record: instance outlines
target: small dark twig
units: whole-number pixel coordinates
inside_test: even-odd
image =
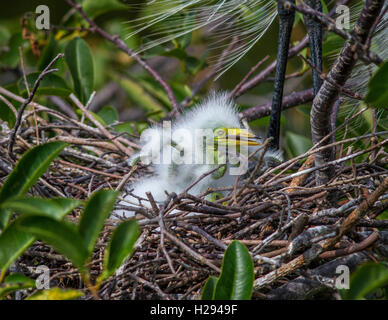
[[[35,82],[32,90],[27,99],[26,99],[18,110],[18,113],[14,128],[11,134],[8,147],[9,156],[16,162],[16,158],[13,153],[13,149],[16,139],[17,133],[21,123],[23,114],[26,107],[30,104],[33,99],[41,81],[46,75],[55,72],[59,70],[57,68],[51,69],[51,68],[58,59],[64,57],[64,53],[60,53],[54,58],[40,74]]]

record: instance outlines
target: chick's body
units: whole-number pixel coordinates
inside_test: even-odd
[[[227,97],[227,93],[214,93],[201,103],[183,115],[171,125],[171,137],[159,127],[153,127],[146,132],[144,136],[145,143],[140,153],[136,155],[145,163],[151,163],[154,172],[153,176],[141,179],[128,187],[134,190],[124,199],[134,204],[139,201],[133,194],[146,200],[141,203],[150,208],[146,193],[150,192],[157,203],[167,200],[166,192],[180,194],[194,182],[199,181],[190,190],[191,194],[197,195],[205,191],[209,188],[215,188],[233,185],[237,175],[230,170],[233,166],[227,156],[223,158],[226,163],[225,169],[219,177],[215,177],[215,174],[210,174],[198,181],[200,177],[213,169],[219,168],[220,163],[208,161],[215,154],[219,156],[221,152],[213,145],[208,146],[202,135],[203,129],[207,132],[212,133],[218,128],[229,128],[245,130],[239,120],[237,107]],[[254,145],[242,144],[239,140],[238,155],[247,155],[259,147],[260,143]]]

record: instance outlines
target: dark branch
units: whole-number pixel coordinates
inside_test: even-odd
[[[284,110],[300,105],[307,103],[313,100],[314,96],[313,89],[308,89],[303,91],[293,93],[283,98],[282,103],[282,110]],[[271,110],[271,102],[267,102],[269,103],[262,104],[245,110],[240,113],[243,119],[245,119],[248,121],[252,121],[269,115]]]
[[[330,133],[331,129],[330,118],[331,111],[336,100],[339,94],[339,88],[344,86],[357,60],[357,52],[359,47],[365,44],[368,38],[369,32],[378,17],[384,2],[383,0],[367,0],[354,27],[351,32],[352,38],[346,42],[339,56],[327,76],[317,96],[315,97],[311,111],[311,119],[310,117],[313,143],[315,144]],[[315,166],[321,166],[334,158],[333,149],[329,148],[321,152],[315,154]],[[317,178],[317,184],[326,184],[333,175],[334,171],[333,166],[328,168],[318,171]]]
[[[64,53],[60,53],[55,57],[39,75],[35,82],[32,90],[27,99],[26,99],[18,110],[17,118],[11,135],[8,147],[9,156],[16,161],[16,158],[13,153],[13,148],[15,143],[18,130],[21,124],[23,114],[26,107],[30,104],[33,99],[41,81],[47,74],[58,71],[58,69],[50,69],[58,59],[64,57]]]

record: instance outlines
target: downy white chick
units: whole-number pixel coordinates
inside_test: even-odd
[[[233,102],[229,100],[226,93],[213,93],[201,103],[193,108],[172,124],[164,122],[163,127],[152,127],[143,133],[141,139],[142,150],[130,159],[130,163],[139,158],[143,163],[151,164],[154,171],[154,176],[144,178],[129,186],[128,190],[133,189],[133,194],[144,199],[143,205],[150,207],[146,192],[150,192],[156,202],[161,203],[167,199],[166,192],[180,194],[203,175],[217,168],[213,173],[208,175],[199,181],[188,192],[197,195],[205,191],[209,188],[215,188],[233,185],[237,175],[242,175],[246,173],[248,168],[248,155],[262,146],[262,141],[249,130],[243,127],[239,119],[237,108]],[[280,152],[268,150],[263,161],[281,161],[282,157]],[[139,204],[138,199],[128,194],[125,199],[133,204]],[[129,216],[134,213],[117,210],[115,214]],[[259,150],[255,156],[257,160],[260,152]],[[226,165],[220,167],[222,163]]]

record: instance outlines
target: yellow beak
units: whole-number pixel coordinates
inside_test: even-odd
[[[228,128],[226,137],[218,137],[217,141],[222,143],[222,142],[228,145],[234,145],[239,146],[243,145],[247,146],[257,146],[262,144],[258,141],[258,137],[253,134],[253,133],[246,129],[234,128]]]

